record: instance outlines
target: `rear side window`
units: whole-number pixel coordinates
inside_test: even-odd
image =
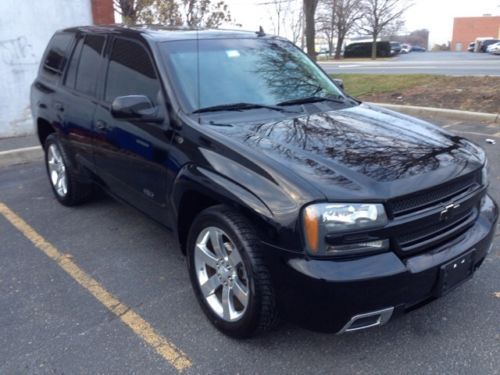
[[[97,79],[100,70],[101,54],[105,40],[104,36],[96,35],[87,35],[84,40],[82,49],[80,54],[80,58],[76,74],[76,78],[75,89],[85,94],[92,96],[95,94]]]
[[[52,82],[56,82],[62,74],[67,60],[69,46],[73,38],[73,34],[67,33],[59,33],[54,35],[50,41],[43,58],[43,61],[41,65],[40,74],[45,80]]]
[[[160,90],[160,85],[152,62],[144,47],[135,42],[117,38],[113,45],[109,65],[106,84],[105,99],[108,102],[112,102],[117,96],[135,95],[147,95],[154,104],[158,104],[158,97]]]

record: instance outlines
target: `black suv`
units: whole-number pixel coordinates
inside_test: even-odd
[[[444,294],[471,276],[490,250],[499,209],[486,193],[487,183],[485,152],[465,139],[450,134],[426,122],[352,99],[298,48],[282,38],[251,32],[196,30],[166,30],[150,27],[112,27],[76,27],[57,32],[49,43],[31,93],[32,112],[46,155],[46,167],[56,199],[64,205],[77,205],[90,197],[94,185],[140,210],[176,234],[181,249],[187,256],[188,270],[197,300],[210,321],[224,333],[242,338],[275,326],[279,316],[288,316],[310,328],[336,332],[353,331],[386,323],[389,319]]]
[[[372,51],[372,42],[357,42],[347,45],[345,48],[344,54],[344,58],[366,58],[371,57]],[[390,43],[386,41],[380,41],[376,43],[376,57],[389,57],[395,54],[392,47]],[[401,46],[399,50],[401,50]]]

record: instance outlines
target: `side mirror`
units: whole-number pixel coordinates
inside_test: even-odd
[[[114,118],[121,119],[135,120],[146,121],[161,122],[162,118],[158,114],[158,107],[156,107],[146,95],[129,95],[127,96],[121,96],[114,99],[111,106],[111,113]]]
[[[342,79],[334,78],[333,80],[336,85],[341,89],[344,90],[344,83]]]

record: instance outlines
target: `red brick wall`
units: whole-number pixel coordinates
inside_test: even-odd
[[[91,0],[92,7],[93,21],[95,25],[113,24],[115,22],[114,15],[113,0]]]
[[[500,38],[500,16],[486,16],[482,17],[466,17],[454,18],[453,34],[451,44],[451,51],[457,51],[457,43],[462,43],[462,51],[466,51],[469,43],[473,42],[477,37],[487,37]]]

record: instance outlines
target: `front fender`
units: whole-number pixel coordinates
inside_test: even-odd
[[[287,210],[275,210],[280,201],[280,197],[276,196],[276,200],[270,203],[265,201],[254,192],[250,190],[251,186],[240,183],[207,168],[193,164],[187,164],[180,170],[174,182],[170,198],[176,224],[181,210],[180,204],[185,193],[190,192],[198,192],[221,204],[236,207],[248,215],[250,220],[259,226],[267,236],[266,241],[276,246],[289,248],[290,250],[297,249],[297,244],[300,240],[297,231],[297,219],[300,208],[295,205],[291,206],[289,201]],[[266,183],[262,181],[258,182],[255,180],[263,178],[254,176],[253,186]]]
[[[273,215],[268,206],[254,194],[247,189],[232,181],[212,171],[194,164],[188,164],[180,170],[175,180],[171,196],[171,203],[177,218],[179,213],[179,205],[184,194],[188,191],[194,191],[211,197],[220,203],[235,204],[242,206],[256,213],[263,218],[272,219]]]

